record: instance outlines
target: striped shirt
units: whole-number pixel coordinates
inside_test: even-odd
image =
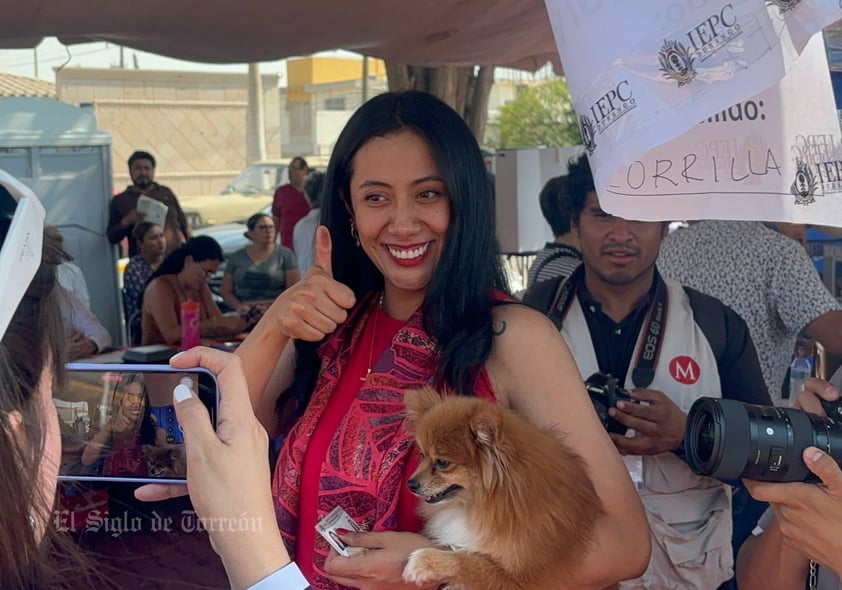
[[[537,256],[528,270],[527,288],[534,283],[549,280],[559,276],[567,277],[578,267],[582,259],[580,252],[576,249],[568,245],[552,242],[547,242],[542,250],[538,252]]]

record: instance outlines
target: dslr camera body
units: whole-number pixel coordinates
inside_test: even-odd
[[[608,410],[616,405],[620,401],[634,403],[638,403],[624,388],[620,387],[616,378],[610,375],[601,373],[595,373],[586,379],[585,386],[597,414],[605,429],[610,433],[625,435],[629,428],[613,418],[608,414]]]

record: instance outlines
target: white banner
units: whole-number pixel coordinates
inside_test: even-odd
[[[798,60],[813,34],[842,16],[840,0],[703,0],[626,2],[603,0],[546,0],[547,6],[603,205],[611,212],[640,219],[683,219],[705,217],[799,220],[828,223],[824,203],[831,187],[821,183],[817,167],[828,161],[839,141],[839,128],[820,37],[812,43],[804,59]],[[800,162],[803,176],[813,175],[802,192],[813,192],[795,201],[790,189]],[[792,77],[775,86],[798,62],[799,68]],[[799,151],[799,142],[815,142]],[[691,195],[703,197],[693,204]],[[809,151],[811,160],[801,157]]]

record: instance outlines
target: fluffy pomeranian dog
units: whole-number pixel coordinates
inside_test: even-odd
[[[147,463],[149,476],[162,478],[173,477],[186,477],[186,460],[183,445],[156,446],[156,445],[142,445],[142,451]]]
[[[583,461],[555,434],[537,429],[513,412],[482,399],[462,396],[441,396],[431,387],[407,392],[405,398],[409,427],[415,438],[422,461],[408,483],[410,490],[421,499],[420,514],[425,520],[425,533],[435,544],[453,549],[422,548],[411,553],[403,573],[404,581],[418,583],[447,582],[448,587],[463,590],[556,589],[583,560],[592,539],[592,528],[603,510]]]

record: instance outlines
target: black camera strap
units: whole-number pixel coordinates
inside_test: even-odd
[[[632,373],[632,383],[639,388],[646,388],[652,383],[660,354],[666,325],[666,317],[668,306],[668,300],[666,286],[660,275],[656,270],[655,275],[655,290],[653,299],[644,322],[645,330]],[[569,277],[560,284],[550,309],[549,316],[558,329],[561,330],[563,322],[572,302],[576,287],[582,279],[584,274],[584,265],[580,265]]]
[[[646,327],[632,374],[632,381],[637,388],[646,388],[654,381],[655,371],[661,350],[666,323],[666,317],[668,302],[665,284],[657,271],[655,277],[656,286],[653,300],[644,323]]]

